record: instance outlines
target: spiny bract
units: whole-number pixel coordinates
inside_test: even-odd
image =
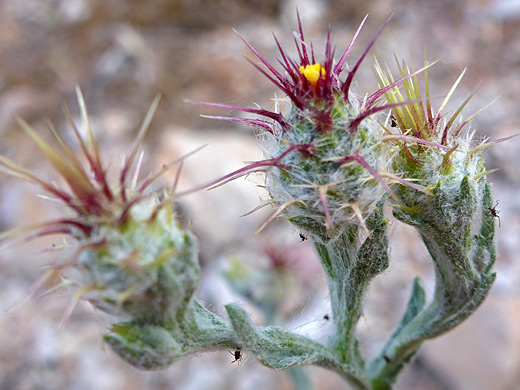
[[[8,232],[0,236],[0,240],[12,239],[16,235],[29,239],[56,234],[62,234],[71,237],[61,250],[61,259],[56,260],[29,291],[28,296],[49,281],[58,281],[57,287],[74,287],[75,291],[72,308],[80,299],[86,299],[102,310],[126,318],[152,317],[157,320],[169,315],[174,315],[186,307],[196,287],[199,275],[196,243],[192,234],[181,229],[175,217],[172,204],[176,185],[160,192],[150,192],[149,187],[166,169],[182,161],[182,158],[141,180],[139,178],[141,159],[137,162],[134,173],[130,176],[138,149],[158,104],[158,98],[154,101],[142,125],[132,149],[126,159],[116,182],[110,182],[100,158],[98,145],[93,135],[82,95],[78,88],[77,93],[87,140],[83,140],[68,111],[66,115],[82,150],[86,165],[64,141],[54,128],[50,129],[59,147],[55,148],[45,141],[26,122],[20,121],[22,127],[34,141],[68,186],[67,190],[50,182],[46,182],[6,157],[0,155],[0,170],[16,177],[36,184],[67,207],[72,215],[63,218]]]

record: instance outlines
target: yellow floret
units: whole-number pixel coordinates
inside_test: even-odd
[[[325,78],[325,69],[318,63],[316,63],[312,65],[301,66],[299,70],[309,82],[312,86],[316,85],[320,77],[321,76],[324,80]]]

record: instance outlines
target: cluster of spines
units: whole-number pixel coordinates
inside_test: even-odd
[[[436,63],[428,64],[425,59],[424,74],[424,97],[412,63],[411,70],[404,61],[400,63],[396,58],[397,67],[401,78],[412,76],[402,82],[403,91],[395,86],[385,91],[384,96],[389,104],[393,105],[391,118],[392,126],[384,128],[387,132],[385,139],[396,142],[397,153],[396,164],[397,174],[411,180],[421,180],[423,183],[416,183],[416,189],[428,191],[435,185],[440,178],[451,173],[461,175],[470,174],[475,181],[495,171],[487,171],[477,162],[481,160],[480,152],[485,148],[508,139],[502,139],[491,142],[484,141],[473,147],[473,134],[468,132],[465,137],[463,130],[473,119],[493,102],[481,108],[463,120],[456,122],[462,112],[476,92],[478,87],[471,93],[449,118],[444,117],[444,111],[455,90],[460,83],[466,71],[462,72],[446,95],[436,112],[433,110],[430,96],[428,67]],[[394,78],[387,65],[385,69],[376,61],[375,74],[382,89],[394,84]],[[406,101],[410,103],[406,105],[396,106]],[[392,129],[397,129],[398,133],[394,134]]]
[[[68,189],[62,188],[51,182],[40,178],[27,169],[4,156],[0,155],[0,170],[16,178],[35,184],[71,211],[71,215],[57,219],[8,231],[0,235],[0,241],[8,245],[17,241],[26,242],[36,238],[59,234],[72,237],[72,241],[62,246],[54,246],[48,250],[63,250],[63,258],[55,260],[49,268],[31,287],[18,304],[21,304],[50,281],[59,283],[51,289],[77,284],[77,289],[72,300],[71,308],[87,293],[100,287],[95,283],[88,283],[88,275],[81,281],[67,280],[67,270],[71,268],[81,269],[79,261],[85,254],[100,253],[118,240],[118,233],[109,234],[110,230],[124,231],[129,222],[136,218],[142,223],[148,224],[165,223],[157,221],[160,215],[168,215],[172,226],[177,224],[172,213],[172,204],[180,173],[179,169],[172,187],[163,190],[161,194],[149,190],[152,183],[168,169],[177,164],[181,164],[185,156],[162,167],[159,171],[141,179],[139,177],[143,154],[136,161],[139,147],[142,142],[159,102],[158,96],[152,103],[139,130],[133,146],[126,158],[115,182],[111,182],[101,159],[99,145],[95,139],[81,91],[77,87],[77,94],[82,122],[86,132],[86,141],[82,138],[69,110],[65,107],[64,112],[70,126],[78,142],[86,164],[81,159],[66,143],[53,126],[49,123],[50,130],[58,146],[54,147],[46,141],[24,121],[19,121],[22,128],[33,140],[55,170],[67,184]],[[137,269],[144,265],[135,260],[139,254],[135,251],[113,260],[113,265],[130,268],[139,273]],[[64,315],[65,320],[71,312],[70,307]]]

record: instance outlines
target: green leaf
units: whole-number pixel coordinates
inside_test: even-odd
[[[402,319],[395,333],[399,332],[402,328],[412,321],[423,308],[424,308],[426,300],[426,294],[420,278],[416,277],[414,280],[411,295],[407,305],[407,307]]]
[[[231,304],[225,306],[242,348],[251,351],[262,363],[268,367],[276,369],[283,369],[291,367],[314,364],[318,364],[327,366],[336,365],[335,358],[326,347],[305,337],[286,331],[278,327],[272,326],[265,328],[258,328],[252,324],[247,313],[237,305]]]
[[[127,322],[114,325],[108,334],[104,335],[104,339],[110,346],[123,360],[137,368],[150,370],[166,368],[182,355],[181,346],[176,342],[168,331],[162,327],[150,325],[142,325],[135,322]]]
[[[357,256],[356,273],[361,273],[365,276],[365,280],[369,280],[384,271],[389,265],[388,251],[387,226],[386,222],[382,218],[377,220],[378,224],[370,224],[371,234],[366,239],[359,250]],[[381,213],[373,213],[377,215]]]

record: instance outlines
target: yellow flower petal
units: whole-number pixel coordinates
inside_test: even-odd
[[[325,76],[325,69],[318,63],[316,63],[312,65],[301,66],[299,70],[309,82],[312,86],[316,85],[320,77],[321,76],[324,80]]]

